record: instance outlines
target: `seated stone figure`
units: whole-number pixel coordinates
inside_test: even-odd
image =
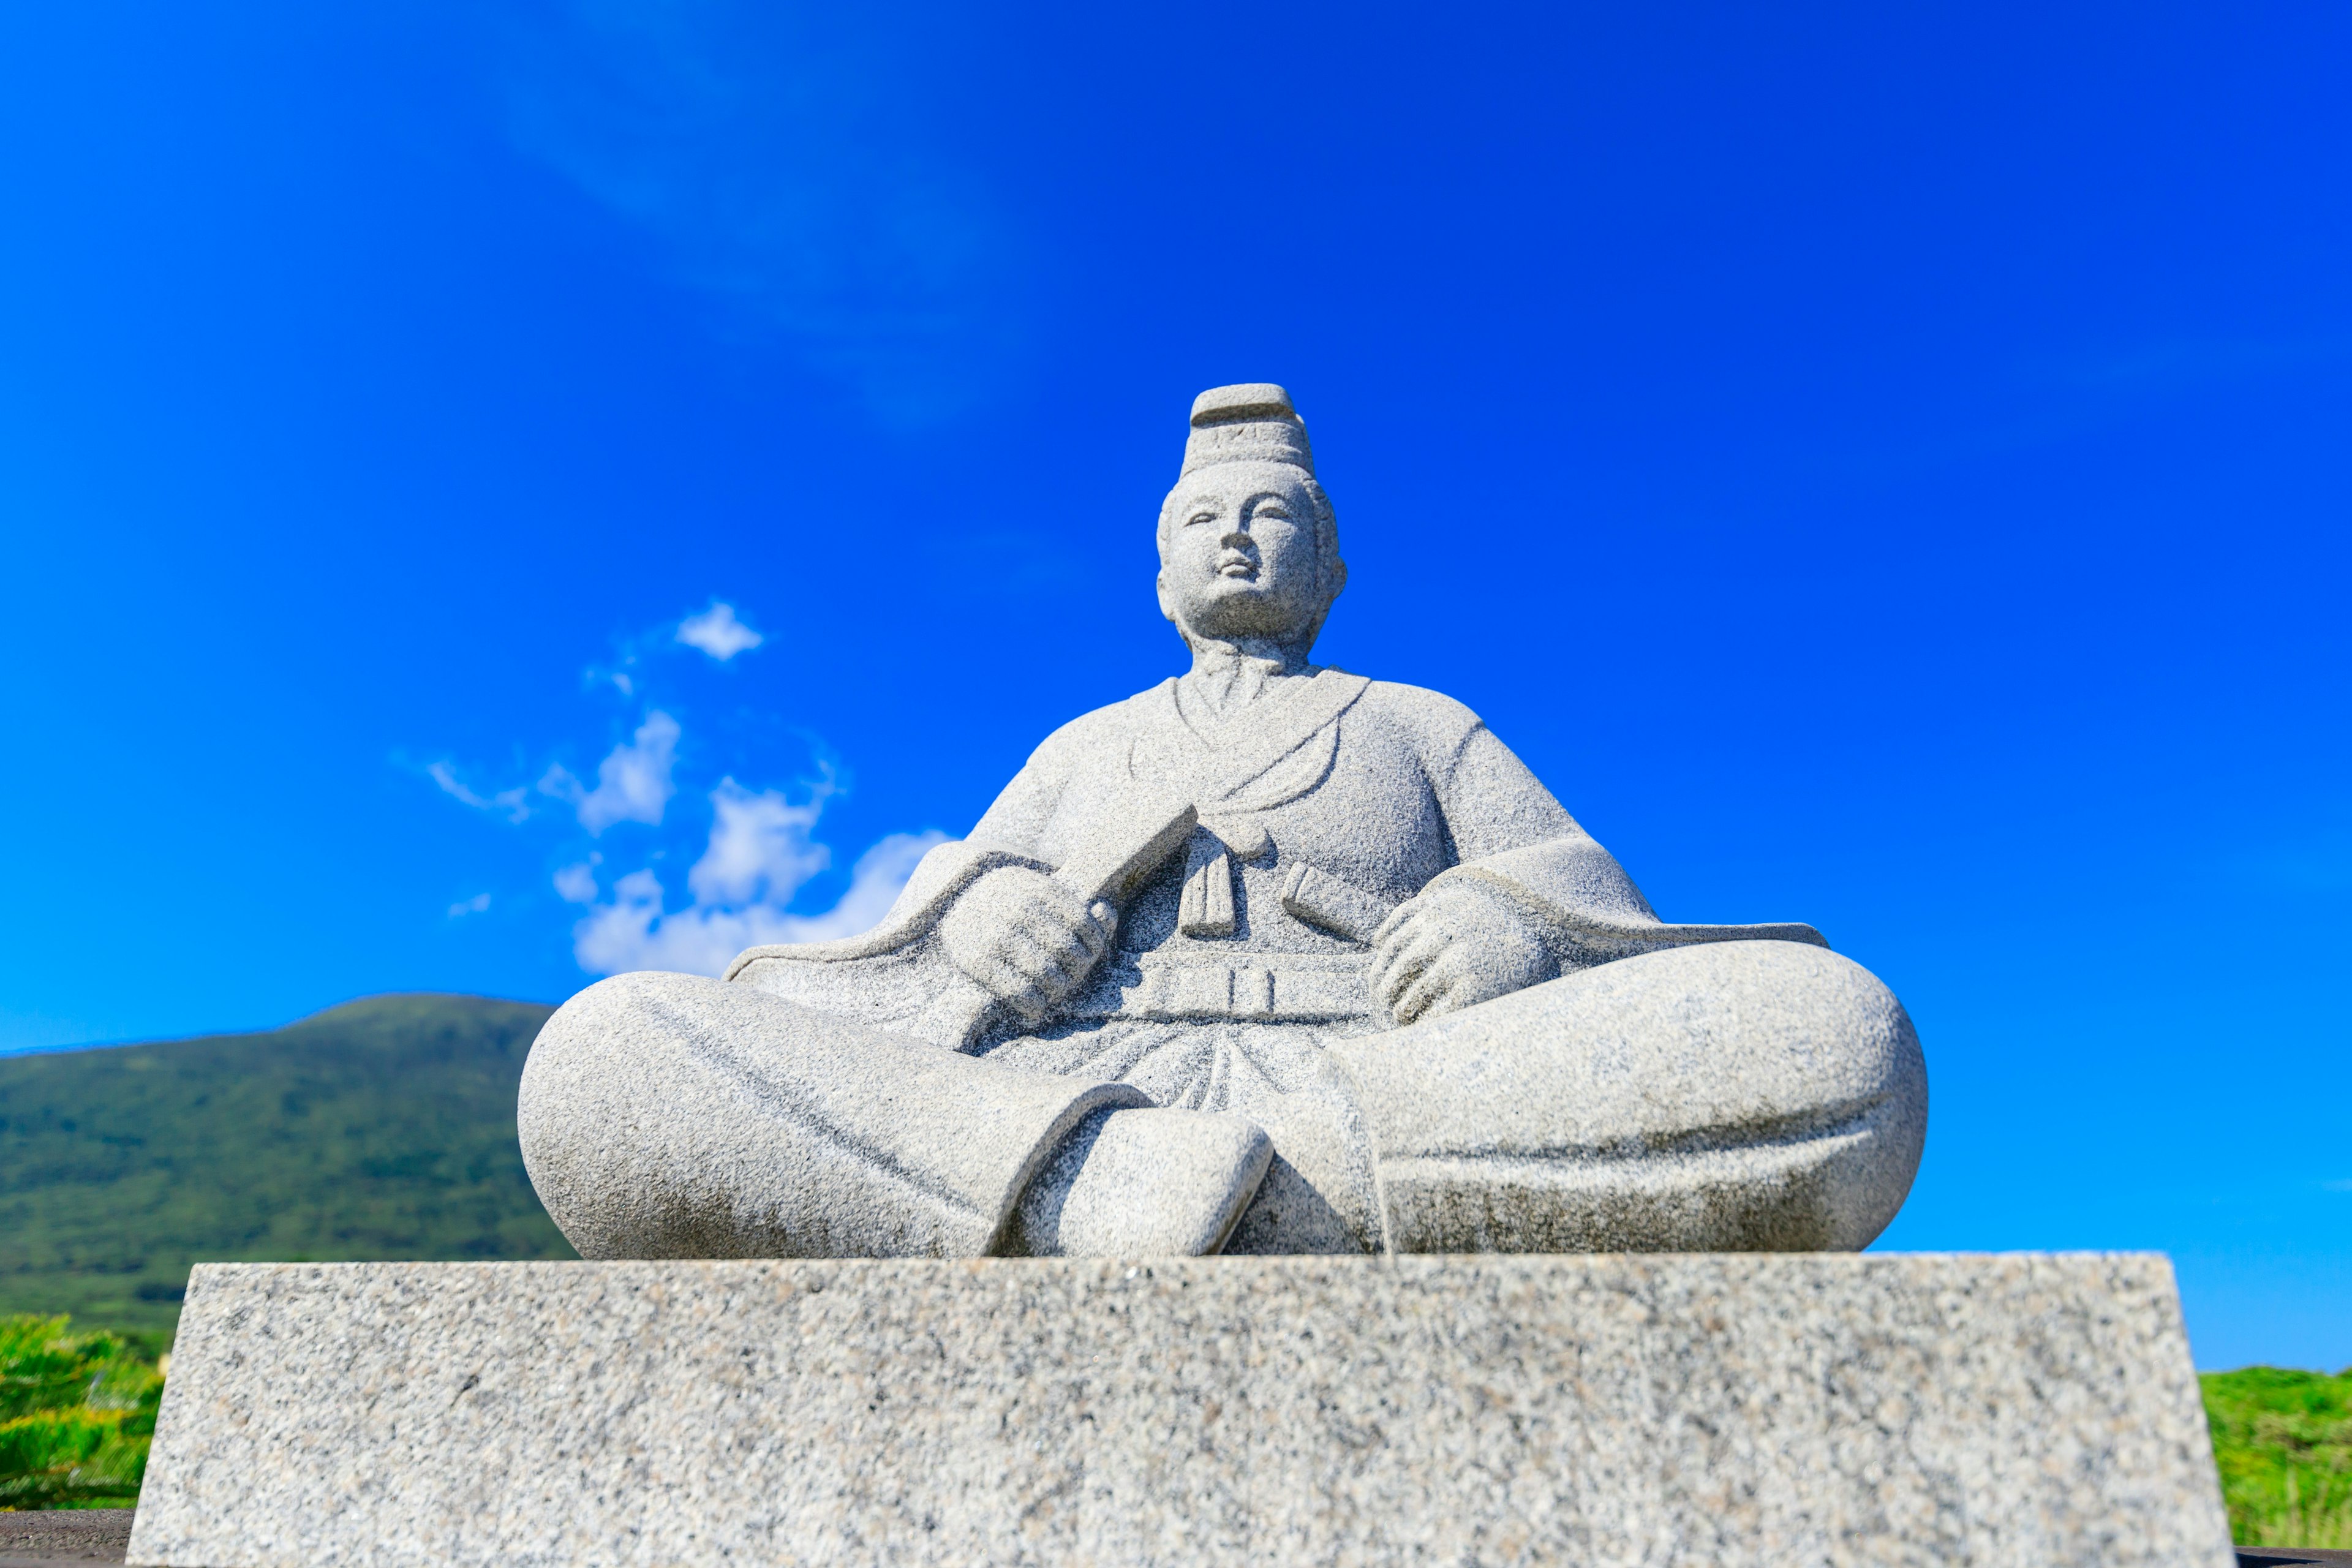
[[[647,972],[604,980],[565,1004],[531,1047],[518,1116],[529,1172],[551,1216],[585,1258],[829,1257],[1861,1248],[1881,1231],[1906,1195],[1925,1139],[1926,1072],[1911,1022],[1889,991],[1806,927],[1664,924],[1625,873],[1469,710],[1443,695],[1314,666],[1307,655],[1347,575],[1304,427],[1281,387],[1239,384],[1198,398],[1181,476],[1159,518],[1160,604],[1192,651],[1191,670],[1050,735],[965,839],[933,849],[878,929],[848,942],[750,949],[721,980]]]

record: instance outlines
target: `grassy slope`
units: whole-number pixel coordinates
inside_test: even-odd
[[[272,1032],[0,1059],[0,1312],[70,1313],[84,1323],[168,1333],[191,1262],[232,1259],[533,1258],[573,1256],[538,1204],[521,1165],[514,1125],[515,1091],[524,1056],[549,1007],[461,995],[391,995],[353,1002]]]
[[[2205,1374],[2200,1379],[2234,1539],[2242,1544],[2352,1548],[2352,1368],[2336,1375],[2253,1366],[2231,1373]]]

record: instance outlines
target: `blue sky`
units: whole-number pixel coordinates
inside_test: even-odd
[[[1810,920],[1906,998],[1927,1047],[1935,1099],[1927,1162],[1887,1247],[2162,1247],[2177,1258],[2200,1364],[2352,1363],[2352,918],[2346,528],[2352,512],[2352,13],[2323,6],[1268,7],[1220,29],[1199,8],[515,3],[168,7],[92,3],[0,12],[0,628],[16,695],[0,771],[15,874],[0,922],[0,1049],[267,1026],[359,994],[425,987],[558,999],[615,963],[698,962],[746,934],[820,934],[864,919],[929,836],[961,833],[1046,731],[1180,668],[1151,597],[1152,524],[1196,390],[1237,379],[1286,383],[1310,424],[1353,574],[1321,651],[1348,668],[1444,689],[1482,712],[1675,920]]]

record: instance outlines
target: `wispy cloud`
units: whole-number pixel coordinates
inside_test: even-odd
[[[857,858],[844,894],[826,910],[793,912],[795,898],[833,865],[831,849],[814,837],[826,805],[843,787],[821,753],[812,779],[794,791],[747,786],[730,773],[701,794],[710,811],[706,833],[692,810],[677,812],[685,725],[666,707],[647,710],[631,735],[603,756],[592,785],[560,763],[549,766],[537,784],[487,794],[470,787],[446,762],[425,769],[440,790],[466,805],[546,832],[562,817],[546,803],[562,802],[597,848],[577,839],[550,877],[555,895],[581,910],[572,931],[573,956],[591,973],[657,967],[716,974],[747,945],[824,940],[866,930],[885,914],[923,854],[945,837],[938,832],[889,834]],[[756,636],[717,601],[702,616],[663,627],[658,645],[642,637],[625,647],[623,658],[632,665],[660,648],[691,646],[689,628],[736,653]],[[672,909],[663,868],[678,864],[698,832],[700,851],[684,875],[684,906]],[[488,910],[493,894],[488,890],[449,906],[453,921]],[[592,689],[627,689],[614,670],[590,670]],[[693,755],[706,754],[713,742],[705,735]],[[507,907],[529,910],[529,899]]]
[[[650,867],[618,878],[609,899],[594,904],[574,930],[574,953],[583,969],[602,974],[652,968],[717,975],[743,948],[766,943],[823,941],[864,931],[886,913],[923,855],[945,837],[940,833],[888,835],[860,858],[852,870],[850,886],[832,909],[816,914],[793,914],[787,908],[799,889],[830,864],[829,850],[810,839],[828,792],[823,787],[797,805],[775,791],[751,793],[730,778],[712,793],[713,824],[705,852],[687,874],[690,905],[667,910],[666,887]],[[583,864],[565,868],[556,875],[558,892],[573,902],[590,902],[578,893],[595,890],[593,869]]]
[[[920,423],[954,411],[990,385],[1011,342],[1015,275],[1007,227],[982,185],[929,122],[935,94],[926,93],[926,60],[944,61],[938,19],[915,31],[881,8],[758,5],[718,0],[560,0],[509,36],[509,91],[515,140],[604,208],[655,237],[683,281],[730,300],[790,337],[811,365],[853,382],[877,413],[898,423]]]
[[[688,887],[699,905],[740,906],[788,901],[799,887],[830,865],[830,850],[810,838],[831,784],[821,785],[805,804],[793,805],[779,791],[751,793],[727,776],[710,795],[714,816],[706,852],[688,872]]]
[[[597,785],[591,791],[560,763],[550,768],[538,785],[541,793],[573,805],[582,826],[596,836],[620,822],[631,821],[657,826],[676,788],[672,775],[681,727],[668,713],[656,710],[649,713],[630,742],[618,745],[599,763]]]
[[[733,605],[717,601],[707,611],[684,618],[674,637],[677,643],[695,647],[723,664],[739,654],[760,647],[765,639],[761,634],[740,621]],[[615,679],[626,680],[625,675]]]
[[[500,812],[511,822],[520,823],[530,816],[527,789],[518,786],[484,796],[468,788],[457,776],[451,763],[437,761],[427,764],[425,771],[442,791],[467,805],[481,810]]]
[[[585,860],[567,865],[558,869],[552,879],[555,891],[567,902],[581,904],[593,904],[599,895],[594,868],[603,860],[601,855],[592,855]]]

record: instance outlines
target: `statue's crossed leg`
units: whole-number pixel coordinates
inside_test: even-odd
[[[1156,1108],[1134,1085],[1020,1068],[870,1028],[742,984],[645,973],[600,982],[564,1005],[532,1047],[518,1117],[530,1177],[564,1234],[586,1258],[974,1256],[1034,1253],[1144,1256],[1217,1251],[1255,1198],[1330,1161],[1283,1161],[1284,1119]],[[1866,1246],[1900,1205],[1925,1140],[1926,1074],[1911,1024],[1886,988],[1849,960],[1796,942],[1739,942],[1667,950],[1599,966],[1415,1026],[1332,1043],[1330,1074],[1377,1177],[1378,1240],[1359,1226],[1354,1241],[1399,1252],[1829,1249]]]

